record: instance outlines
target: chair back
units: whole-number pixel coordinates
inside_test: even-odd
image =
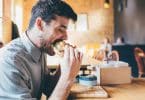
[[[100,61],[104,61],[103,60],[105,57],[105,52],[103,50],[99,50],[96,54],[94,58]]]
[[[115,61],[119,61],[119,55],[118,51],[114,50],[112,50],[110,56],[109,54],[109,59]]]
[[[137,63],[138,70],[139,76],[137,77],[143,77],[141,76],[145,75],[145,55],[144,51],[140,48],[136,47],[134,50],[134,53],[135,59]]]

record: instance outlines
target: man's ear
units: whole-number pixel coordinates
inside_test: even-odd
[[[43,29],[43,21],[39,16],[36,20],[36,24],[35,22],[37,28],[42,31]]]

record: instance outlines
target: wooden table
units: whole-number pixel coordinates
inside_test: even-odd
[[[77,98],[72,100],[145,100],[145,78],[142,78],[138,79],[132,79],[132,83],[130,84],[113,85],[107,85],[102,87],[108,92],[109,96],[109,97],[104,99],[100,98],[102,99],[90,98]],[[72,89],[74,88],[73,86]],[[79,88],[78,89],[79,91]]]

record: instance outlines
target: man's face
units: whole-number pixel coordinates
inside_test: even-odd
[[[69,19],[65,17],[57,16],[55,20],[52,20],[49,24],[45,24],[43,28],[43,43],[42,50],[50,55],[54,55],[55,54],[54,49],[54,44],[56,44],[56,42],[59,42],[67,39],[67,28],[69,21]]]

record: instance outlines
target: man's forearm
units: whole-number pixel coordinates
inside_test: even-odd
[[[48,96],[49,97],[52,93],[57,84],[57,83],[59,79],[61,71],[60,73],[60,68],[59,66],[56,70],[55,74],[54,75],[46,74],[43,82],[43,90],[42,90],[44,94]]]
[[[62,77],[61,76],[53,92],[48,100],[66,100],[70,92],[70,90],[73,84],[73,80],[66,80]]]

